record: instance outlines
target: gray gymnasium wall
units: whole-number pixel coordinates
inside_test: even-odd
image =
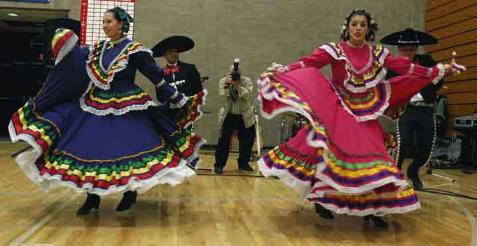
[[[234,57],[240,57],[245,74],[254,79],[272,62],[285,64],[293,62],[303,55],[308,53],[321,43],[338,40],[342,19],[354,8],[365,8],[373,15],[379,26],[378,39],[383,35],[409,26],[420,30],[424,29],[425,0],[255,0],[243,0],[239,1],[225,0],[137,0],[135,18],[135,39],[151,47],[167,35],[180,34],[192,37],[196,43],[195,49],[181,55],[181,60],[196,64],[202,75],[207,75],[211,78],[206,85],[208,92],[207,104],[204,109],[207,112],[198,124],[198,132],[207,139],[209,144],[217,144],[217,114],[220,103],[217,93],[218,81],[225,73]],[[265,145],[270,146],[278,143],[279,120],[267,121],[262,119],[261,123]],[[52,0],[48,7],[70,9],[70,16],[75,19],[79,18],[80,0]],[[151,93],[154,87],[139,74],[138,83]],[[27,6],[46,7],[41,5],[31,4],[16,4],[0,1],[0,7],[15,5],[20,7]],[[163,63],[161,58],[158,62]]]

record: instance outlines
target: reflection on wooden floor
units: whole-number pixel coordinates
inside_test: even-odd
[[[19,245],[195,245],[467,245],[477,242],[476,233],[477,201],[419,192],[423,207],[420,211],[409,214],[386,217],[391,226],[386,232],[363,223],[360,217],[339,216],[332,222],[322,220],[314,212],[311,205],[275,179],[237,176],[236,163],[232,155],[225,173],[232,176],[200,175],[190,182],[175,187],[165,186],[157,187],[139,196],[133,211],[126,214],[115,214],[114,209],[122,196],[116,195],[103,198],[99,212],[82,217],[76,217],[75,212],[82,202],[85,196],[64,188],[46,194],[26,178],[8,155],[23,146],[0,143],[0,165],[2,172],[0,179],[0,245],[14,244]],[[436,187],[477,197],[477,175],[465,175],[456,170],[435,170],[440,174],[458,179],[455,185],[439,178],[423,174],[425,184],[429,187]],[[213,164],[213,154],[202,154],[202,168],[211,168]],[[201,174],[213,174],[208,171],[200,171]]]

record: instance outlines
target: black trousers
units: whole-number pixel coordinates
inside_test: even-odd
[[[228,113],[225,118],[222,126],[221,135],[219,139],[215,154],[215,167],[219,167],[222,168],[226,165],[228,157],[231,138],[234,131],[237,131],[238,135],[239,145],[239,156],[238,163],[239,167],[244,167],[248,165],[251,157],[252,149],[254,143],[255,137],[255,125],[254,125],[246,129],[243,119],[241,115],[235,115]]]
[[[428,162],[432,153],[436,133],[435,128],[434,109],[430,107],[408,106],[404,114],[399,119],[400,149],[400,153],[398,161],[398,167],[401,168],[404,159],[412,157],[412,153],[414,152],[414,159],[407,172],[409,178],[418,177],[419,169]]]

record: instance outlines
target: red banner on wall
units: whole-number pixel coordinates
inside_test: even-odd
[[[124,8],[128,13],[130,15],[134,18],[135,6],[136,0],[81,0],[81,12],[80,16],[81,26],[81,39],[80,41],[82,45],[91,45],[98,40],[107,39],[102,29],[102,20],[104,12],[108,9],[116,7],[116,6]],[[128,33],[128,37],[132,39],[134,32],[134,23],[131,23],[130,29]]]

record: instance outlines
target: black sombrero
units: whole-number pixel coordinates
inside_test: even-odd
[[[152,48],[154,58],[155,57],[159,57],[163,56],[166,51],[174,48],[178,50],[178,52],[184,52],[192,49],[195,45],[194,41],[188,37],[184,36],[173,36],[166,38],[161,41]]]
[[[437,44],[439,42],[436,38],[429,34],[411,29],[410,27],[406,29],[398,32],[392,33],[382,38],[380,41],[382,44],[393,45],[397,45],[401,46],[408,45],[416,46]]]

